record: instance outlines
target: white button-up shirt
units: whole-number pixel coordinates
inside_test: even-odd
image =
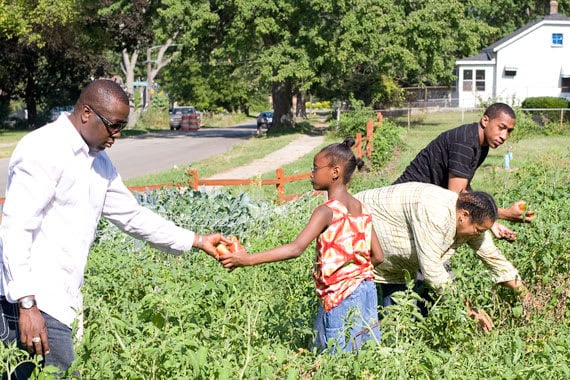
[[[190,249],[194,240],[194,233],[177,226],[139,204],[124,184],[105,151],[93,154],[65,113],[54,122],[28,134],[20,140],[10,160],[7,189],[0,232],[1,292],[11,303],[26,295],[35,295],[39,309],[70,326],[82,306],[80,290],[90,247],[94,239],[99,219],[102,215],[131,236],[148,241],[154,247],[173,254],[180,254]]]

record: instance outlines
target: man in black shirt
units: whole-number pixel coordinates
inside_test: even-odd
[[[490,148],[496,149],[506,141],[515,127],[516,117],[512,108],[505,103],[494,103],[485,110],[484,114],[478,123],[467,124],[442,133],[420,152],[408,166],[404,172],[393,184],[416,181],[417,182],[431,183],[459,193],[471,190],[470,183],[477,168],[484,162]],[[507,209],[499,208],[499,218],[507,220],[531,222],[534,217],[532,213],[523,214],[520,205],[526,202],[518,200]],[[492,231],[496,237],[512,241],[516,239],[516,233],[503,225],[497,222],[493,226]]]

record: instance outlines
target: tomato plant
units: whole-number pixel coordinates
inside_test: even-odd
[[[414,305],[417,296],[409,291],[398,294],[399,304],[389,311],[380,308],[382,340],[378,345],[369,345],[358,353],[330,355],[313,351],[313,323],[319,302],[315,294],[311,271],[315,259],[314,242],[299,259],[227,271],[198,249],[177,258],[163,254],[119,231],[102,219],[85,273],[83,338],[76,342],[76,359],[73,366],[84,378],[179,379],[267,379],[478,378],[516,378],[533,379],[570,377],[568,355],[570,351],[568,298],[570,286],[570,235],[568,227],[570,216],[570,153],[562,151],[519,164],[517,171],[491,173],[489,182],[499,206],[508,206],[515,200],[524,199],[536,215],[532,223],[505,223],[518,233],[514,244],[498,240],[497,245],[517,268],[540,308],[528,308],[509,290],[495,284],[488,271],[469,249],[461,248],[451,260],[456,277],[452,292],[436,300],[427,318],[420,317]],[[221,231],[227,236],[236,235],[249,253],[258,252],[292,241],[308,221],[314,208],[324,200],[320,197],[307,196],[282,205],[269,202],[253,202],[247,194],[231,196],[222,191],[210,193],[167,189],[136,195],[141,203],[181,225],[202,233]],[[488,334],[482,333],[467,315],[464,306],[465,299],[488,312],[497,327]],[[11,367],[26,357],[16,347],[4,347],[0,352],[3,364]]]

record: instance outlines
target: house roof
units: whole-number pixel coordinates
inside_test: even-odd
[[[547,22],[561,22],[570,26],[570,18],[555,12],[554,14],[550,14],[540,18],[520,28],[492,44],[482,49],[478,54],[458,60],[458,62],[471,61],[476,61],[481,62],[492,61],[494,56],[493,52],[499,50],[507,43],[519,37],[536,28],[541,24]]]

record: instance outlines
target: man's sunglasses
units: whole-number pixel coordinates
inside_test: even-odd
[[[92,107],[93,106],[86,105],[86,107],[95,113],[102,122],[107,130],[110,136],[111,137],[116,134],[120,132],[127,126],[128,122],[128,121],[117,122],[113,123],[103,116]]]

